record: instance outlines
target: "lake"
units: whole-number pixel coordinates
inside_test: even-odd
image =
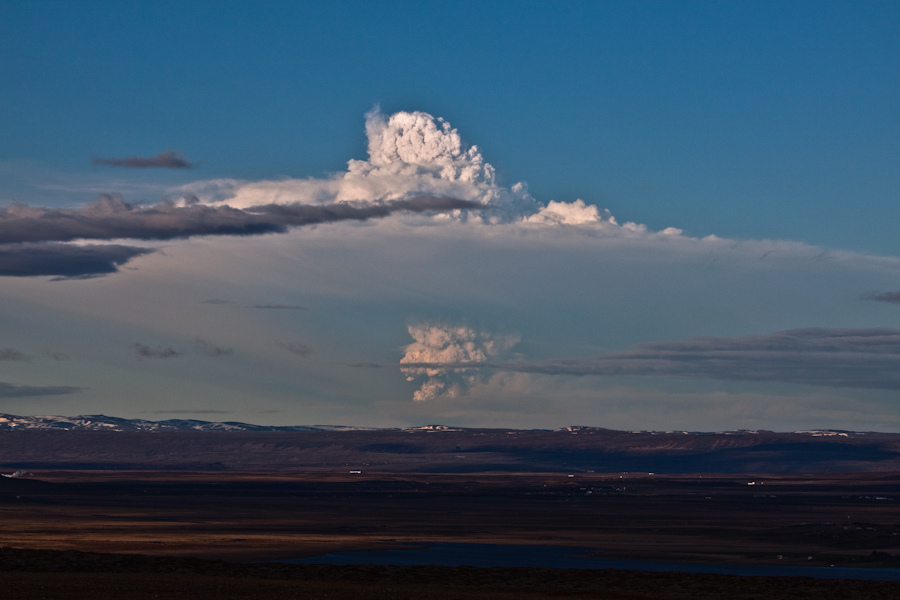
[[[489,567],[520,567],[566,569],[610,569],[724,574],[752,576],[801,576],[817,578],[870,580],[875,581],[900,581],[900,569],[878,569],[835,567],[815,567],[721,564],[599,558],[596,549],[575,547],[528,545],[504,545],[461,543],[441,543],[437,544],[409,544],[404,547],[391,549],[339,552],[312,557],[279,561],[294,564],[324,564],[343,565],[366,564],[406,566],[423,565]]]

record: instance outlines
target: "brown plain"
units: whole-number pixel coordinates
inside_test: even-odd
[[[250,563],[317,555],[342,550],[393,548],[398,543],[540,544],[594,548],[600,557],[802,566],[898,567],[894,554],[900,548],[900,475],[868,473],[825,475],[649,475],[596,473],[389,474],[389,473],[221,473],[160,471],[38,471],[28,477],[0,479],[0,547],[227,561],[229,568],[205,574],[193,567],[180,570],[198,587],[198,598]],[[235,589],[261,578],[268,582],[261,597],[416,597],[427,585],[409,573],[430,569],[433,575],[448,578],[430,597],[477,597],[478,585],[494,585],[491,597],[707,598],[694,589],[687,597],[674,592],[672,581],[731,582],[744,590],[751,580],[805,581],[814,588],[822,584],[805,578],[734,578],[729,575],[643,574],[638,578],[623,575],[616,581],[631,582],[624,588],[611,587],[610,571],[580,572],[579,581],[594,581],[603,572],[608,596],[596,596],[596,589],[548,587],[533,597],[526,593],[537,588],[522,582],[519,589],[488,579],[475,586],[459,582],[459,569],[437,567],[377,567],[396,576],[375,586],[358,582],[368,596],[338,575],[323,580],[297,575],[313,566],[281,566],[294,576],[245,573]],[[34,581],[48,586],[56,577],[61,583],[53,598],[76,598],[74,582],[87,567],[69,568],[50,561],[54,576]],[[827,592],[851,584],[868,588],[867,598],[900,593],[900,583],[830,582]],[[127,585],[142,578],[139,568],[124,573],[88,567],[104,574],[94,585]],[[531,579],[558,582],[552,570],[506,569],[506,584],[532,571]],[[16,572],[35,572],[27,559]],[[377,591],[394,581],[393,596]],[[641,589],[641,581],[665,587]]]
[[[0,477],[0,566],[3,600],[143,598],[351,598],[355,600],[390,598],[734,598],[900,598],[900,583],[599,570],[297,565],[268,562],[346,550],[391,548],[401,543],[454,543],[555,545],[588,548],[600,557],[740,564],[900,568],[900,434],[783,434],[768,432],[705,434],[630,432],[578,428],[567,431],[463,430],[291,432],[216,432],[0,431],[0,472],[25,471],[27,476]]]

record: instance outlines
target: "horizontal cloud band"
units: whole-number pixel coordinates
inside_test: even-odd
[[[566,359],[539,361],[432,363],[403,363],[401,368],[462,369],[487,368],[505,371],[571,376],[606,375],[652,376],[781,382],[833,387],[846,387],[900,390],[900,329],[798,329],[757,336],[734,338],[699,337],[677,342],[661,342],[640,344],[625,352],[600,355],[585,359]]]
[[[139,255],[151,253],[153,249],[121,245],[76,245],[61,243],[80,239],[105,240],[124,238],[147,240],[164,240],[202,235],[253,235],[285,232],[291,227],[350,220],[364,220],[384,217],[396,212],[438,212],[479,207],[475,203],[450,198],[422,196],[363,206],[342,203],[326,205],[262,205],[241,210],[225,206],[205,206],[193,201],[180,205],[164,202],[148,207],[133,207],[116,196],[106,195],[99,200],[78,209],[35,208],[17,204],[0,211],[0,276],[34,276],[85,277],[115,272],[120,265]]]
[[[147,240],[163,240],[201,235],[253,235],[284,232],[291,227],[351,220],[363,220],[384,217],[396,212],[440,212],[461,209],[482,208],[478,204],[468,201],[442,197],[422,196],[362,206],[345,203],[322,205],[264,205],[241,209],[224,206],[209,206],[190,201],[182,205],[164,201],[152,206],[133,206],[112,195],[104,195],[101,199],[78,209],[60,209],[34,208],[17,204],[0,211],[0,244],[28,242],[64,242],[80,239],[110,239],[123,238]]]
[[[189,169],[195,166],[178,153],[173,151],[165,151],[153,157],[144,157],[134,156],[123,158],[102,158],[98,157],[91,160],[94,165],[102,165],[115,167],[134,168],[158,168],[181,169]]]
[[[885,292],[864,294],[861,298],[863,300],[885,302],[895,304],[900,304],[900,290],[895,292]]]
[[[115,272],[118,266],[137,256],[153,252],[151,249],[120,245],[78,245],[58,243],[25,243],[0,245],[0,276],[54,276],[70,278],[98,275]]]

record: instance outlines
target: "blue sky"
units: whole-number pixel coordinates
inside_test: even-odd
[[[0,2],[0,206],[26,205],[39,213],[8,213],[0,228],[3,310],[0,412],[215,418],[277,423],[450,424],[543,427],[580,424],[639,429],[842,428],[900,430],[894,364],[900,315],[900,245],[896,231],[900,182],[900,8],[893,2],[486,2],[320,2],[256,4],[232,2]],[[243,209],[241,226],[283,233],[210,235],[210,229],[168,230],[144,213],[162,200],[171,201],[165,227],[194,221],[201,206],[214,211],[217,227]],[[336,203],[356,209],[388,205],[389,216],[362,222],[344,210],[339,221],[307,226],[316,206]],[[395,201],[473,201],[486,211],[411,214]],[[287,217],[254,206],[302,206]],[[76,230],[35,230],[60,221],[79,224]],[[167,150],[193,168],[167,168]],[[81,208],[105,196],[105,212]],[[583,361],[562,374],[558,361]],[[792,375],[773,368],[796,361]],[[875,374],[852,368],[862,360]]]

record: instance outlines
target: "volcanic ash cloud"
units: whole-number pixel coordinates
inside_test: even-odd
[[[572,225],[591,226],[606,233],[648,234],[647,227],[631,223],[619,224],[608,212],[579,200],[570,203],[553,201],[543,205],[530,195],[526,184],[521,182],[508,187],[497,185],[495,168],[485,160],[477,145],[467,146],[458,131],[442,118],[422,112],[400,112],[387,116],[376,109],[366,115],[366,132],[368,140],[368,160],[348,160],[347,170],[330,178],[285,179],[252,182],[224,179],[193,183],[180,189],[181,193],[196,194],[206,203],[224,203],[236,209],[269,204],[307,204],[350,203],[355,205],[376,204],[418,195],[459,199],[477,204],[479,211],[461,210],[455,212],[455,218],[491,224],[518,223],[534,226]],[[669,229],[666,234],[681,233],[675,229]],[[447,220],[447,214],[435,218]]]
[[[460,364],[477,363],[500,359],[520,341],[519,335],[501,334],[478,330],[467,325],[434,323],[408,325],[409,334],[415,341],[407,346],[400,363],[409,365],[424,364],[429,366],[410,366],[401,368],[408,381],[426,378],[413,396],[414,401],[432,400],[440,397],[457,397],[465,393],[471,385],[478,381],[478,376]],[[453,364],[452,368],[439,367],[440,363]]]

